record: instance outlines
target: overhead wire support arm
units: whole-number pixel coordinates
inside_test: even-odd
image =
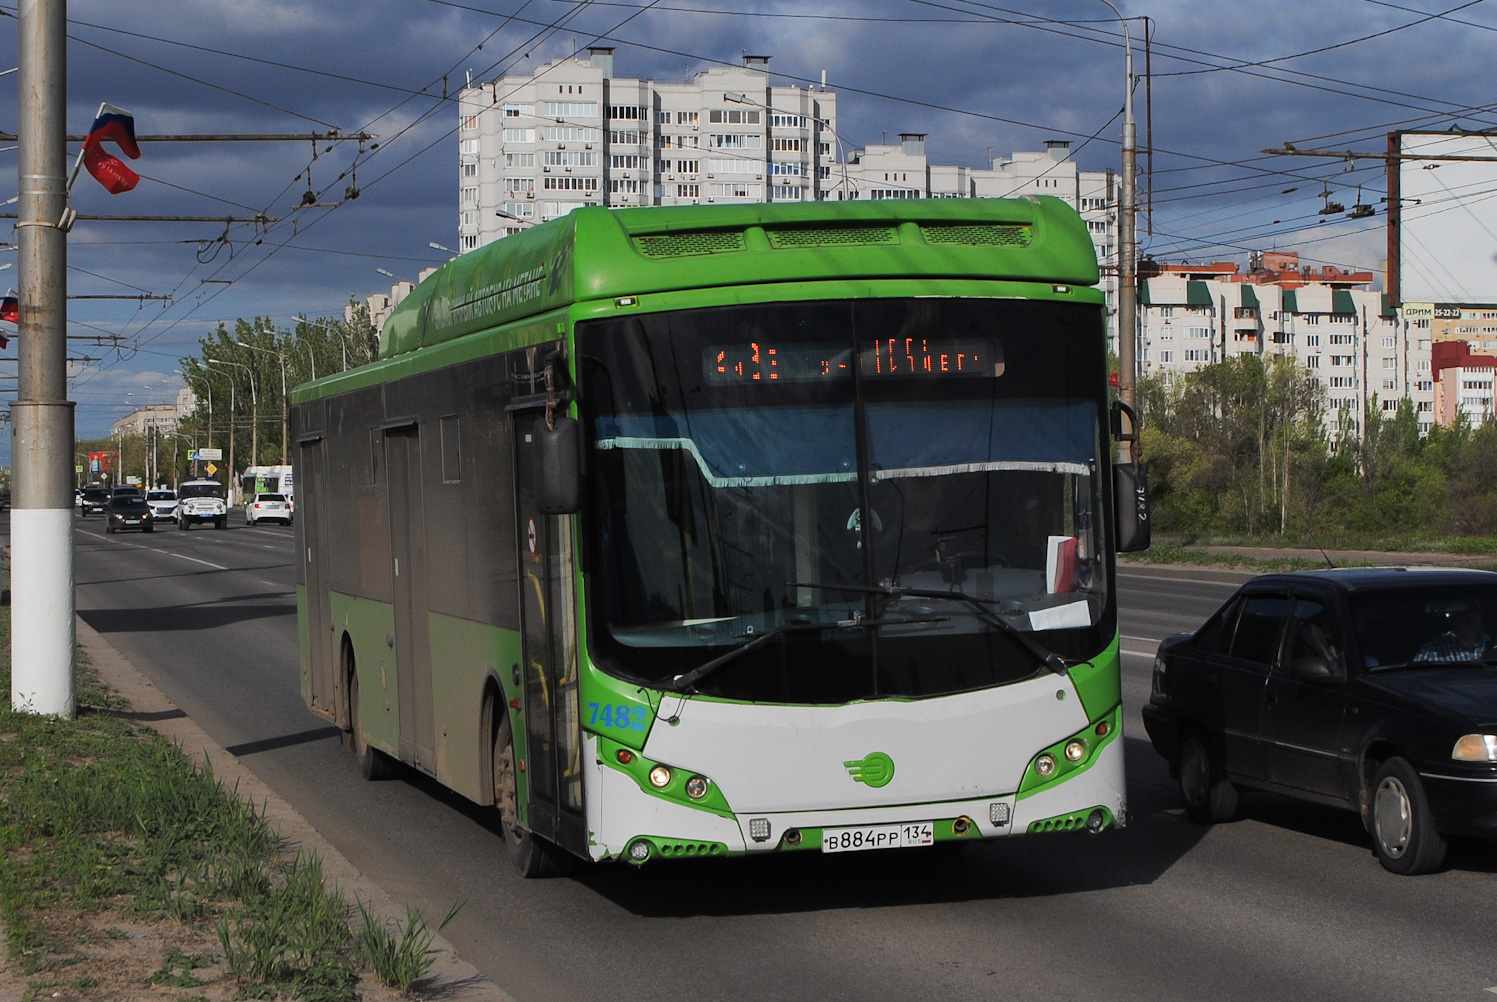
[[[1442,155],[1432,154],[1356,151],[1352,150],[1300,150],[1287,143],[1284,147],[1263,149],[1259,151],[1266,155],[1316,157],[1343,160],[1354,160],[1358,159],[1399,162],[1407,160],[1461,162],[1482,162],[1497,161],[1497,156]]]
[[[371,141],[379,138],[377,134],[363,132],[345,133],[335,131],[323,133],[214,134],[143,134],[135,136],[137,143],[165,142],[306,142]],[[84,142],[87,138],[86,134],[66,135],[66,142]],[[15,134],[0,132],[0,142],[15,142],[17,138]]]

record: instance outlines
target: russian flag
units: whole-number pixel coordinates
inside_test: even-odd
[[[112,195],[132,190],[138,183],[140,177],[117,157],[107,152],[102,145],[105,140],[112,140],[130,159],[139,159],[140,153],[135,136],[133,116],[126,110],[104,103],[93,123],[83,148],[83,162],[90,174]]]

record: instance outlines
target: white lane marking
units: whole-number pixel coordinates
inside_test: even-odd
[[[1234,589],[1239,588],[1242,582],[1222,581],[1200,578],[1189,578],[1133,572],[1118,570],[1119,577],[1132,577],[1140,580],[1157,581],[1163,581],[1196,585],[1213,586]],[[1252,572],[1242,572],[1250,577]]]
[[[132,544],[119,540],[112,540],[105,536],[104,541],[127,547],[141,549],[175,557],[204,565],[211,568],[227,572],[229,568],[194,557],[157,547],[146,547],[139,544]],[[75,531],[82,531],[82,526],[75,527]]]
[[[1149,652],[1121,649],[1121,653],[1135,656],[1153,658],[1156,652]]]

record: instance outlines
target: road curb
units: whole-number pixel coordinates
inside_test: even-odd
[[[265,817],[280,834],[287,851],[315,853],[321,858],[325,878],[339,889],[352,907],[356,897],[382,920],[398,922],[404,928],[405,909],[326,841],[302,816],[235,757],[211,739],[192,719],[167,699],[132,663],[80,618],[76,618],[77,640],[106,684],[128,702],[132,709],[121,716],[161,732],[196,763],[210,762],[216,779],[264,812]],[[462,1002],[516,1002],[506,991],[459,956],[450,943],[438,935],[431,944],[438,952],[431,974],[420,982],[415,995]]]

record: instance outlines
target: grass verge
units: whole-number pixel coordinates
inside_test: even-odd
[[[161,997],[208,1000],[291,998],[330,1002],[385,995],[359,980],[364,971],[404,992],[431,970],[433,931],[409,908],[406,929],[392,934],[376,921],[378,936],[399,963],[381,972],[363,958],[368,926],[356,941],[348,906],[336,886],[328,886],[316,855],[283,856],[279,838],[262,814],[156,732],[124,719],[125,702],[104,685],[80,650],[77,692],[80,715],[73,721],[13,712],[7,698],[0,710],[0,911],[12,975],[21,975],[23,1000]],[[10,608],[0,605],[0,688],[10,691]]]

